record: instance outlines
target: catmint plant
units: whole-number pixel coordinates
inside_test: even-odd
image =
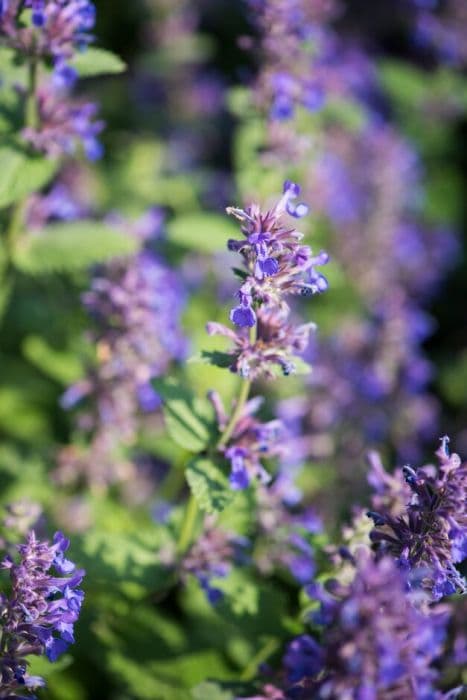
[[[37,697],[31,693],[46,684],[42,677],[28,675],[28,657],[46,655],[50,661],[55,662],[74,641],[74,625],[78,619],[84,595],[79,587],[85,571],[76,569],[75,564],[64,556],[70,544],[61,532],[55,533],[52,544],[38,540],[32,530],[24,544],[18,545],[16,557],[7,556],[0,565],[9,577],[9,588],[4,588],[0,597],[1,650],[0,655],[1,675],[0,698],[23,697]]]

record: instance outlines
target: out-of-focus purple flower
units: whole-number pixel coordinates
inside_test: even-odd
[[[230,462],[231,468],[230,481],[231,487],[235,490],[241,490],[247,488],[252,480],[256,480],[260,483],[266,483],[270,480],[270,476],[263,466],[260,460],[278,457],[284,451],[282,428],[280,421],[274,420],[263,423],[253,416],[264,401],[261,397],[255,397],[246,404],[236,423],[230,439],[222,451],[225,456]],[[219,396],[216,392],[211,392],[210,398],[216,410],[220,431],[227,424],[227,417]]]
[[[151,379],[165,373],[173,359],[182,359],[186,353],[186,342],[180,327],[180,317],[185,301],[185,294],[179,278],[153,250],[153,244],[160,234],[162,219],[159,211],[150,211],[133,224],[122,222],[119,217],[112,217],[113,225],[124,226],[141,244],[140,252],[129,258],[115,260],[95,270],[90,290],[83,295],[83,302],[94,322],[91,338],[97,349],[97,362],[86,378],[69,388],[62,399],[62,405],[69,407],[83,403],[77,414],[77,428],[92,438],[89,455],[77,446],[66,448],[60,458],[59,477],[67,482],[84,476],[86,480],[104,484],[130,476],[132,471],[130,463],[124,452],[135,440],[138,428],[140,411],[151,412],[160,407],[160,399],[151,385]]]
[[[96,118],[98,109],[95,103],[85,103],[68,98],[48,87],[44,87],[39,90],[38,101],[39,125],[35,127],[26,127],[22,133],[23,137],[37,149],[51,157],[74,154],[80,144],[87,158],[93,161],[99,159],[103,153],[103,148],[97,137],[104,128],[104,123]]]
[[[43,195],[32,195],[27,204],[26,218],[28,229],[42,229],[48,222],[56,220],[63,221],[70,221],[78,219],[84,212],[84,207],[79,204],[75,199],[70,189],[65,185],[59,182],[53,186],[47,194]]]
[[[215,580],[226,577],[235,563],[240,564],[245,555],[249,542],[245,539],[216,527],[212,521],[208,518],[202,534],[190,548],[181,561],[180,568],[182,578],[191,575],[197,579],[209,602],[214,605],[222,599],[223,595],[222,591],[216,584]]]
[[[416,9],[415,22],[415,28],[413,34],[415,43],[434,52],[441,62],[462,67],[467,60],[467,51],[465,37],[467,26],[467,9],[463,0],[448,0],[442,4],[441,10],[437,11],[438,2],[426,0],[415,0]]]
[[[2,693],[10,693],[6,697],[15,697],[19,691],[25,692],[44,685],[43,678],[27,676],[27,656],[46,654],[50,661],[55,661],[74,641],[74,625],[78,618],[84,595],[79,587],[85,572],[76,569],[74,564],[64,557],[70,542],[59,532],[55,533],[52,544],[38,541],[32,531],[25,544],[18,546],[19,562],[7,556],[1,566],[9,572],[11,583],[10,594],[2,594],[1,599],[2,614],[1,619],[3,645],[0,655],[2,679]]]
[[[256,492],[257,506],[257,524],[258,534],[255,552],[255,562],[262,574],[270,574],[278,567],[287,570],[298,583],[303,584],[310,583],[314,576],[316,567],[313,547],[309,537],[322,531],[322,524],[315,512],[301,503],[302,494],[295,484],[293,476],[289,471],[280,471],[271,484],[258,487]]]
[[[388,556],[376,562],[362,550],[357,559],[354,579],[347,585],[334,583],[330,593],[316,585],[310,587],[309,594],[320,601],[320,611],[314,615],[316,623],[324,626],[319,647],[309,636],[301,637],[289,651],[284,660],[293,687],[310,689],[297,697],[337,700],[356,698],[388,700],[392,698],[442,698],[433,687],[438,673],[430,664],[441,654],[447,616],[445,608],[433,608],[425,615],[413,606],[407,594],[405,576]]]
[[[73,85],[77,76],[75,70],[66,63],[78,51],[83,50],[93,39],[91,32],[94,28],[96,11],[93,3],[89,0],[9,0],[7,5],[3,4],[0,16],[0,31],[6,38],[10,46],[25,55],[44,58],[52,57],[55,67],[54,78],[61,87],[69,87]],[[27,15],[31,16],[32,24],[27,23]]]
[[[326,86],[315,76],[313,54],[309,46],[320,44],[322,37],[319,29],[336,15],[338,3],[333,0],[326,2],[307,2],[303,0],[295,0],[291,3],[283,0],[268,0],[261,2],[249,0],[251,19],[259,29],[260,33],[259,51],[262,55],[262,68],[255,87],[256,97],[262,108],[266,107],[271,120],[284,121],[290,120],[299,106],[313,112],[321,108],[326,98]]]
[[[467,559],[467,468],[456,453],[450,454],[448,446],[449,439],[445,436],[437,453],[439,464],[437,468],[430,465],[415,470],[407,466],[403,471],[405,479],[412,492],[412,497],[403,514],[397,517],[383,510],[376,512],[370,511],[369,515],[374,521],[375,527],[371,533],[371,538],[379,556],[392,555],[403,570],[420,575],[424,587],[428,589],[435,600],[456,592],[467,593],[467,582],[455,566]]]

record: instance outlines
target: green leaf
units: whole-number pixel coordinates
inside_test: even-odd
[[[17,267],[28,274],[38,275],[59,272],[68,272],[86,268],[93,263],[102,262],[115,257],[130,255],[135,252],[138,246],[137,241],[122,231],[99,222],[85,220],[66,223],[52,224],[39,231],[27,234],[18,239],[16,248],[14,252],[14,261]]]
[[[234,695],[230,691],[222,689],[222,687],[216,683],[208,681],[196,686],[192,691],[193,700],[234,700]]]
[[[167,429],[174,442],[187,450],[194,452],[200,452],[204,449],[215,439],[216,429],[213,409],[209,401],[195,396],[188,390],[184,388],[174,380],[155,379],[152,383],[155,389],[161,396],[164,406],[164,415]]]
[[[84,51],[76,54],[74,58],[70,61],[70,65],[78,72],[79,76],[84,78],[107,74],[118,74],[123,72],[127,69],[127,65],[120,57],[113,53],[104,49],[89,47]]]
[[[39,190],[49,182],[56,172],[59,165],[58,161],[44,158],[40,156],[31,156],[26,151],[10,146],[0,147],[0,159],[2,170],[0,181],[0,207],[5,207],[21,199],[32,192]]]
[[[194,496],[196,499],[200,508],[208,513],[212,513],[221,512],[233,499],[235,494],[230,487],[227,477],[221,469],[212,461],[203,457],[196,457],[188,465],[186,471],[186,479]]]
[[[0,72],[2,83],[2,90],[5,83],[25,83],[27,79],[27,70],[26,63],[23,56],[19,55],[14,49],[4,46],[0,46]]]
[[[77,357],[70,352],[59,351],[54,349],[42,337],[30,335],[24,340],[22,348],[25,356],[28,360],[46,374],[56,381],[66,386],[71,384],[78,380],[81,376],[83,371],[81,363]]]
[[[169,222],[167,227],[169,240],[174,243],[183,247],[206,253],[211,253],[225,249],[229,238],[239,238],[239,229],[236,224],[226,216],[222,216],[214,214],[200,213],[195,213],[181,216]]]
[[[193,363],[200,363],[213,365],[222,368],[228,368],[232,365],[233,357],[231,354],[219,351],[205,351],[203,350],[200,354],[189,358],[188,362]]]
[[[250,617],[258,615],[260,592],[258,586],[243,573],[237,570],[232,570],[228,576],[215,583],[224,593],[223,599],[219,605],[219,609],[226,608],[235,616],[248,616]]]
[[[73,543],[73,555],[87,573],[87,589],[107,590],[110,585],[113,590],[120,589],[132,597],[139,597],[164,586],[170,579],[170,571],[161,565],[158,551],[166,544],[164,531],[147,527],[139,533],[119,533],[106,530],[91,530],[80,538],[76,537]]]

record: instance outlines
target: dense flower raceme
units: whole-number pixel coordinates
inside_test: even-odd
[[[405,575],[388,556],[375,562],[366,549],[357,551],[352,577],[349,583],[329,582],[326,589],[314,583],[307,589],[311,597],[319,602],[321,608],[313,614],[313,622],[323,627],[319,642],[309,634],[300,635],[290,643],[283,658],[283,669],[278,679],[264,686],[261,693],[247,700],[408,700],[440,700],[445,697],[457,697],[457,690],[445,696],[434,687],[439,673],[432,665],[441,654],[449,613],[445,606],[427,609],[415,607],[407,593]]]
[[[393,555],[400,567],[419,577],[422,584],[436,600],[456,592],[467,593],[467,582],[455,566],[467,559],[467,468],[456,453],[449,454],[448,438],[443,438],[437,454],[439,466],[428,465],[415,470],[407,466],[403,470],[403,475],[411,491],[411,497],[401,515],[393,515],[390,509],[380,508],[378,512],[370,511],[369,515],[376,525],[370,534],[378,556]]]
[[[90,337],[97,347],[97,363],[86,378],[68,389],[61,402],[68,409],[85,399],[87,405],[78,413],[77,426],[81,431],[92,436],[90,452],[73,445],[61,454],[59,474],[66,481],[82,477],[96,483],[106,483],[128,477],[134,467],[121,452],[121,446],[129,446],[134,442],[138,426],[139,411],[150,412],[159,407],[160,401],[151,384],[151,379],[165,373],[172,359],[182,359],[186,352],[186,342],[180,328],[180,316],[184,303],[184,293],[179,279],[154,250],[154,243],[161,233],[162,219],[160,210],[151,210],[131,226],[118,219],[112,223],[128,229],[141,243],[141,251],[130,258],[116,260],[98,268],[93,278],[91,288],[83,297],[84,305],[96,323]]]
[[[70,97],[69,93],[78,76],[76,71],[68,62],[78,50],[82,51],[92,39],[90,32],[94,26],[95,10],[93,3],[88,0],[31,0],[27,2],[20,0],[3,1],[0,17],[0,35],[31,67],[30,74],[35,76],[32,82],[23,92],[35,91],[27,98],[34,102],[34,110],[28,110],[28,123],[22,132],[23,137],[36,149],[50,157],[74,154],[80,144],[88,160],[95,160],[101,157],[103,150],[98,138],[104,123],[96,118],[98,108],[95,104]],[[49,59],[53,61],[53,73],[51,77],[41,64]]]
[[[285,213],[298,219],[307,213],[308,206],[294,203],[300,192],[299,186],[288,181],[284,185],[284,193],[277,205],[263,214],[257,204],[243,210],[229,207],[228,212],[241,220],[244,240],[231,240],[228,244],[229,249],[241,254],[245,270],[238,270],[243,282],[237,294],[240,303],[231,311],[230,319],[239,329],[235,332],[221,324],[211,323],[207,325],[208,333],[225,335],[234,341],[234,348],[230,353],[232,370],[245,378],[253,379],[263,374],[274,376],[274,367],[286,374],[294,373],[294,357],[299,356],[305,350],[313,323],[295,327],[288,321],[290,310],[285,298],[290,295],[308,296],[325,291],[327,287],[326,278],[315,269],[327,263],[329,257],[323,251],[314,256],[308,246],[300,245],[303,234],[287,225],[284,219]],[[256,327],[253,335],[245,330]]]
[[[54,65],[54,82],[60,87],[72,85],[77,77],[76,71],[66,63],[74,54],[87,46],[93,39],[91,32],[95,23],[95,5],[89,0],[3,0],[0,4],[0,32],[5,36],[8,43],[22,54],[34,59],[41,58],[52,58]]]
[[[328,698],[334,700],[351,700],[358,698],[385,700],[407,700],[439,697],[432,686],[438,674],[429,666],[440,655],[448,613],[443,609],[431,609],[426,615],[415,608],[407,595],[405,577],[388,556],[377,562],[363,552],[357,558],[355,576],[349,585],[334,584],[329,592],[317,586],[311,586],[310,594],[320,600],[321,607],[314,620],[324,626],[321,642],[319,646],[310,636],[301,637],[292,642],[284,659],[290,682],[306,687],[308,679],[310,689],[303,691],[303,698]],[[318,673],[324,674],[318,681],[314,679]]]
[[[416,43],[434,51],[442,62],[459,66],[465,65],[467,58],[467,49],[465,39],[467,27],[467,8],[463,0],[448,0],[442,3],[437,0],[411,0],[416,10],[414,37]]]
[[[2,643],[0,655],[1,675],[0,698],[32,696],[28,692],[44,685],[43,678],[31,676],[27,674],[27,656],[45,654],[50,661],[55,661],[74,641],[74,625],[78,618],[84,595],[79,587],[85,572],[77,569],[73,563],[64,557],[70,543],[60,532],[56,533],[51,544],[37,540],[35,534],[31,531],[26,543],[18,546],[19,562],[8,556],[1,565],[9,574],[11,586],[10,592],[1,593],[1,623]]]
[[[314,76],[312,70],[313,54],[312,43],[322,41],[322,36],[319,32],[319,26],[334,16],[338,6],[335,0],[303,2],[303,0],[250,0],[249,4],[252,18],[259,27],[262,36],[261,49],[263,56],[264,68],[259,77],[257,88],[261,106],[268,105],[270,116],[273,120],[286,120],[292,117],[297,106],[301,105],[312,112],[322,107],[325,97],[323,86]]]

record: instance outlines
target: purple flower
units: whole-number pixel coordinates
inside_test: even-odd
[[[95,160],[101,157],[103,152],[102,147],[97,137],[104,127],[104,122],[95,119],[97,112],[97,106],[93,103],[85,103],[70,99],[55,91],[50,86],[39,89],[38,97],[39,125],[36,129],[31,127],[23,129],[22,136],[37,149],[52,157],[57,157],[63,154],[74,154],[80,143],[88,160]]]
[[[415,470],[410,467],[404,467],[403,473],[412,495],[402,515],[395,516],[383,509],[377,513],[368,512],[375,524],[371,537],[379,557],[392,555],[401,567],[415,576],[420,575],[423,587],[429,590],[435,600],[455,592],[467,593],[467,582],[455,566],[467,558],[467,467],[461,461],[458,455],[449,453],[449,438],[443,437],[437,454],[440,463],[437,468],[430,465]]]
[[[388,699],[394,697],[440,698],[433,686],[438,674],[430,664],[441,654],[447,616],[444,608],[431,608],[426,615],[415,608],[407,595],[405,576],[388,556],[376,562],[362,550],[357,558],[354,579],[350,584],[345,585],[334,582],[329,592],[315,585],[309,588],[310,595],[320,601],[321,609],[315,617],[318,624],[324,625],[319,647],[313,640],[301,637],[297,646],[291,649],[284,660],[291,682],[310,689],[310,697],[337,700],[356,698]]]
[[[19,562],[7,557],[2,563],[2,567],[10,573],[11,591],[8,596],[2,594],[2,607],[4,611],[1,623],[3,644],[0,658],[3,690],[15,695],[16,691],[43,686],[45,682],[40,678],[27,676],[27,656],[45,654],[52,663],[74,642],[73,627],[79,616],[84,594],[79,587],[85,572],[76,569],[75,564],[63,556],[69,547],[69,542],[60,531],[55,534],[52,544],[38,541],[32,531],[25,544],[18,546]]]
[[[141,247],[140,251],[129,258],[115,260],[94,270],[90,289],[83,296],[83,304],[94,321],[91,339],[96,348],[96,366],[90,370],[86,378],[68,389],[61,402],[70,408],[80,400],[76,421],[77,429],[87,437],[90,444],[87,452],[75,446],[66,449],[60,454],[58,476],[63,482],[74,481],[81,477],[101,485],[129,479],[134,470],[123,449],[135,443],[142,411],[151,412],[160,407],[160,399],[151,385],[151,380],[165,373],[173,360],[186,357],[186,341],[180,329],[180,317],[185,301],[185,294],[179,278],[153,250],[154,241],[160,236],[162,224],[161,212],[151,211],[132,224],[114,216],[111,221],[114,226],[122,227],[137,239]]]
[[[191,575],[197,579],[211,605],[215,605],[223,598],[223,591],[216,585],[215,580],[225,578],[235,563],[240,563],[244,557],[248,541],[231,533],[225,531],[215,526],[213,520],[207,517],[203,532],[185,555],[180,565],[182,578]]]
[[[263,423],[253,416],[262,404],[262,397],[257,397],[247,402],[236,423],[231,437],[223,451],[224,455],[230,462],[231,468],[230,483],[233,490],[241,490],[247,488],[252,480],[265,484],[270,480],[270,476],[260,461],[280,455],[283,449],[281,444],[282,434],[282,426],[279,420],[273,420]],[[227,417],[219,396],[216,392],[211,392],[209,397],[215,408],[220,431],[225,426]]]

